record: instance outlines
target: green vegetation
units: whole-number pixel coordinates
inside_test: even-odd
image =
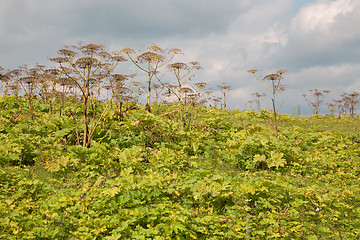
[[[265,110],[255,111],[226,110],[201,106],[188,106],[180,115],[178,105],[151,103],[151,114],[141,105],[129,102],[119,105],[93,101],[93,107],[89,107],[89,117],[98,116],[102,120],[94,128],[91,144],[86,147],[79,143],[84,127],[83,106],[80,100],[53,98],[46,100],[33,95],[30,102],[26,97],[4,95],[0,101],[0,239],[357,239],[360,235],[360,117],[351,118],[328,116],[297,117],[277,113],[278,139],[270,123],[273,114]]]
[[[149,45],[143,53],[128,48],[115,52],[106,52],[103,45],[78,43],[57,51],[60,57],[50,58],[57,66],[51,69],[39,64],[32,68],[25,65],[18,69],[6,70],[0,67],[1,92],[0,105],[0,239],[272,239],[357,239],[360,235],[360,167],[360,117],[354,113],[359,102],[359,93],[346,94],[329,105],[332,115],[322,117],[317,110],[323,101],[323,93],[315,93],[314,106],[316,115],[309,117],[290,116],[276,112],[275,95],[284,89],[282,83],[284,69],[264,77],[273,85],[269,88],[256,77],[255,70],[250,70],[258,81],[271,92],[272,111],[260,110],[260,104],[264,94],[253,95],[258,111],[225,110],[227,94],[231,87],[224,84],[218,85],[223,97],[212,98],[204,82],[196,83],[191,80],[201,68],[199,62],[173,62],[175,55],[182,53],[179,49],[168,50]],[[115,72],[117,65],[128,60],[145,74],[140,82],[135,81],[135,74],[126,75]],[[175,85],[160,78],[160,70],[166,67],[176,79]],[[146,106],[137,103],[141,94],[146,94]],[[206,107],[211,100],[222,108]],[[336,108],[340,113],[335,116]]]

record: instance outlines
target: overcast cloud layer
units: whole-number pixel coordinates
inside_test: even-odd
[[[360,91],[360,13],[360,0],[354,0],[228,0],[224,1],[212,0],[75,0],[0,0],[0,66],[11,69],[24,64],[34,65],[36,63],[49,64],[48,58],[57,56],[56,51],[65,45],[82,41],[103,44],[112,50],[120,50],[124,48],[142,49],[146,45],[155,44],[165,48],[180,48],[185,54],[184,61],[199,61],[204,68],[193,81],[209,83],[214,89],[223,82],[232,87],[228,102],[230,108],[244,109],[244,104],[251,99],[251,93],[256,92],[262,93],[266,91],[246,70],[256,68],[262,76],[280,69],[287,69],[285,76],[286,91],[279,95],[280,112],[292,113],[295,106],[300,105],[303,114],[311,113],[311,110],[301,95],[314,88],[331,90],[328,101],[339,98],[341,93],[346,92]],[[268,107],[268,100],[265,100],[263,106]]]

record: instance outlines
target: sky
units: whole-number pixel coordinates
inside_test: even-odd
[[[267,97],[263,101],[262,107],[269,109],[270,93],[253,78],[248,69],[257,69],[260,78],[281,69],[287,70],[284,76],[285,91],[276,96],[280,112],[295,113],[300,105],[301,114],[311,114],[312,110],[301,94],[308,94],[310,89],[331,90],[324,102],[339,98],[342,93],[360,92],[360,0],[354,0],[183,0],[4,0],[0,0],[0,66],[7,69],[13,69],[24,64],[33,65],[37,64],[52,65],[48,59],[57,56],[57,51],[67,45],[80,41],[105,45],[108,50],[120,50],[124,48],[143,50],[145,46],[155,44],[163,48],[180,48],[185,53],[177,61],[187,62],[198,61],[203,68],[191,81],[195,82],[205,82],[214,90],[214,94],[220,96],[217,85],[225,84],[232,87],[228,95],[227,104],[230,109],[245,109],[247,101],[252,100],[252,93],[266,93]],[[128,62],[121,64],[121,71],[126,74],[139,73],[137,81],[143,80],[139,71]],[[321,111],[328,114],[328,108],[324,105]]]

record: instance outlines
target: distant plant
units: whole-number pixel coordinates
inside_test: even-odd
[[[360,93],[356,92],[355,92],[348,94],[349,93],[345,93],[340,96],[342,96],[342,100],[344,103],[344,108],[349,110],[349,112],[350,116],[354,117],[356,108],[360,101]]]
[[[336,101],[334,100],[331,102],[325,104],[328,106],[328,107],[332,116],[333,115],[335,114],[335,111],[337,107]]]
[[[163,90],[165,89],[163,85],[162,84],[152,83],[152,88],[155,94],[155,102],[159,102],[160,101],[160,97]]]
[[[45,71],[44,73],[45,66],[41,65],[37,65],[33,68],[29,68],[26,64],[16,69],[12,70],[7,73],[7,82],[8,86],[12,89],[16,96],[18,95],[19,91],[19,85],[24,92],[29,104],[29,109],[30,119],[34,121],[34,110],[33,101],[38,93],[39,91],[38,87],[40,82],[45,78]]]
[[[123,105],[127,102],[137,99],[140,92],[134,91],[137,89],[135,88],[130,89],[126,83],[126,79],[132,78],[136,75],[113,74],[110,78],[109,84],[105,86],[106,90],[107,90],[107,97],[106,98],[108,102],[109,100],[111,105],[113,108],[113,100],[115,100],[116,110],[116,114],[120,116],[120,120],[123,120]],[[108,97],[109,93],[112,95]]]
[[[9,79],[8,71],[7,71],[2,67],[0,65],[0,81],[2,85],[3,85],[5,89],[4,90],[4,94],[7,95],[9,90],[9,88],[11,84],[10,77]]]
[[[329,103],[326,103],[331,112],[331,114],[334,114],[336,109],[338,110],[338,117],[339,117],[347,112],[348,112],[351,117],[355,117],[355,111],[357,108],[357,106],[360,102],[360,93],[356,92],[352,92],[354,93],[344,93],[339,96],[343,97],[341,99],[333,100]]]
[[[118,64],[127,60],[118,52],[109,53],[105,51],[105,46],[94,44],[85,44],[81,42],[75,45],[65,46],[65,48],[58,51],[59,57],[49,59],[53,62],[58,64],[58,68],[81,94],[82,98],[84,124],[83,139],[82,143],[83,147],[90,147],[91,140],[96,128],[99,124],[104,116],[104,110],[99,117],[95,112],[91,116],[89,111],[92,106],[95,109],[94,105],[99,98],[101,93],[101,89],[107,84]]]
[[[61,106],[62,109],[63,104],[63,100],[65,100],[67,94],[65,90],[66,89],[65,85],[69,87],[69,89],[70,89],[74,90],[73,85],[70,80],[65,76],[67,75],[63,75],[59,69],[54,68],[50,68],[48,69],[44,69],[44,77],[40,79],[39,80],[39,94],[41,97],[44,103],[49,105],[49,111],[52,115],[54,112],[53,101],[55,100],[59,100],[59,98],[62,103]],[[60,113],[61,115],[61,111],[60,109]]]
[[[313,110],[313,114],[318,115],[320,114],[320,107],[322,104],[325,98],[330,91],[329,90],[325,90],[311,89],[310,91],[309,89],[309,94],[302,94],[302,95],[312,108]]]
[[[251,94],[253,97],[253,99],[248,101],[247,104],[251,105],[250,106],[250,108],[253,103],[256,107],[258,112],[259,111],[261,110],[261,103],[266,96],[266,94],[265,93],[261,94],[260,94],[256,92]]]
[[[293,108],[293,115],[296,116],[300,116],[301,114],[301,105],[297,105],[297,106]]]
[[[191,105],[193,106],[195,93],[193,89],[189,87],[183,87],[181,91],[182,91],[183,94],[184,92],[184,105]]]
[[[232,87],[224,84],[226,83],[222,83],[222,85],[218,85],[218,88],[220,88],[222,95],[223,103],[221,107],[225,109],[226,109],[227,105],[226,102],[228,95],[228,94],[231,88]]]
[[[163,49],[155,45],[145,47],[145,52],[138,54],[135,50],[128,48],[124,48],[121,52],[127,56],[136,67],[145,72],[147,76],[146,87],[142,87],[143,91],[146,93],[147,97],[146,107],[145,107],[148,112],[151,112],[151,108],[150,103],[151,103],[152,81],[155,75],[158,74],[160,69],[166,65],[170,63],[170,61],[176,56],[174,55],[182,54],[181,50],[176,48],[172,49]]]
[[[197,62],[191,62],[187,64],[180,62],[175,62],[177,63],[169,64],[167,67],[171,73],[175,76],[176,80],[176,84],[165,84],[159,79],[163,86],[168,86],[167,89],[175,96],[179,103],[180,104],[184,104],[184,94],[183,90],[186,84],[194,77],[198,70],[202,69],[201,68],[200,64]]]
[[[334,108],[334,112],[335,112],[335,108],[337,109],[338,113],[338,117],[342,117],[340,116],[345,113],[345,108],[344,101],[343,99],[339,99],[337,100],[333,100],[333,102],[328,104],[329,109],[330,108]],[[331,112],[331,109],[330,110]]]
[[[212,97],[211,99],[215,107],[218,107],[219,103],[221,105],[222,98],[220,97]]]
[[[264,77],[263,80],[268,80],[272,83],[270,88],[266,86],[263,82],[259,80],[258,76],[256,74],[257,70],[253,69],[248,71],[250,73],[254,75],[255,79],[269,91],[272,95],[271,99],[273,114],[274,125],[275,131],[275,136],[278,137],[278,127],[277,120],[276,99],[276,94],[280,92],[285,90],[283,83],[282,85],[282,80],[284,79],[283,74],[287,71],[285,70],[279,70],[275,73],[269,74]]]
[[[207,89],[207,83],[203,82],[200,82],[192,84],[192,86],[195,92],[189,97],[191,97],[193,101],[192,101],[194,105],[202,106],[206,104],[210,100],[211,100],[212,89],[210,88]]]
[[[184,99],[186,99],[187,95],[190,91],[186,86],[195,75],[196,75],[197,71],[201,69],[200,63],[196,62],[191,62],[188,64],[180,62],[178,62],[167,65],[168,70],[175,76],[176,80],[176,84],[167,84],[163,83],[160,79],[158,79],[161,84],[166,87],[169,92],[177,98],[178,104],[180,117],[180,121],[185,125],[184,112],[185,103]]]

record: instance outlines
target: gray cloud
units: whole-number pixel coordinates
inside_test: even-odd
[[[23,64],[48,63],[47,58],[56,56],[56,51],[66,45],[80,40],[104,44],[115,51],[125,47],[138,48],[154,43],[167,48],[181,48],[186,55],[181,60],[187,61],[198,60],[204,68],[194,80],[207,82],[214,89],[223,82],[232,86],[233,91],[228,100],[230,106],[242,108],[244,104],[251,96],[251,92],[264,92],[263,87],[256,82],[246,70],[257,68],[263,76],[282,68],[289,70],[285,80],[288,89],[282,96],[286,100],[281,109],[291,113],[294,105],[307,105],[300,95],[311,88],[328,89],[333,90],[334,95],[341,92],[352,90],[360,91],[359,87],[360,31],[356,26],[360,21],[360,2],[356,0],[336,0],[332,1],[314,0],[276,0],[272,1],[262,0],[229,0],[225,1],[211,0],[75,0],[0,0],[0,67],[13,68]],[[128,64],[124,71],[135,71]]]
[[[3,54],[13,55],[17,57],[17,61],[34,59],[35,55],[30,58],[21,55],[29,56],[30,44],[33,52],[37,49],[39,57],[52,48],[54,53],[62,45],[81,40],[86,41],[93,41],[106,44],[122,43],[133,45],[142,45],[151,44],[167,37],[186,39],[205,37],[213,33],[220,34],[226,32],[228,27],[238,14],[245,9],[245,4],[234,0],[230,0],[225,3],[214,0],[201,1],[181,0],[172,1],[162,0],[153,1],[149,0],[136,0],[132,1],[122,0],[107,0],[101,1],[89,0],[65,1],[43,0],[3,0],[0,19],[2,23],[0,34]],[[14,65],[13,61],[9,60],[9,65]],[[2,61],[0,64],[7,64]]]
[[[360,21],[360,2],[352,0],[339,0],[334,2],[321,2],[310,5],[300,11],[290,24],[288,32],[288,41],[282,52],[277,57],[277,61],[281,63],[288,63],[299,68],[310,67],[316,65],[326,66],[336,64],[340,64],[352,62],[359,60],[360,46],[360,29],[355,27]]]
[[[125,0],[106,0],[102,1],[90,0],[64,1],[24,0],[7,0],[8,17],[12,19],[12,25],[17,24],[15,28],[23,32],[27,30],[35,30],[42,27],[51,25],[56,28],[65,33],[79,36],[98,35],[104,34],[104,37],[123,37],[127,38],[138,37],[154,37],[161,38],[166,36],[177,35],[196,37],[207,35],[212,32],[221,32],[226,31],[227,27],[236,16],[243,10],[244,6],[237,1],[233,0],[229,0],[225,3],[214,0],[201,0],[197,1],[185,0],[175,0],[171,1],[163,0],[152,1],[138,0],[129,1]],[[11,16],[12,12],[18,12],[17,17]]]

